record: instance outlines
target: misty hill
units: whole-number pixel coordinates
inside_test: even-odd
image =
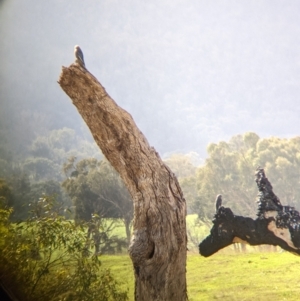
[[[138,125],[154,147],[161,153],[196,151],[205,157],[207,143],[227,139],[235,134],[253,131],[261,137],[272,136],[291,137],[299,134],[299,112],[300,38],[299,1],[265,1],[254,2],[244,1],[147,1],[74,1],[2,0],[0,4],[0,35],[1,39],[0,56],[0,93],[1,109],[0,113],[1,139],[20,152],[37,136],[51,130],[67,127],[75,129],[78,134],[92,139],[76,110],[56,82],[62,65],[66,66],[74,62],[73,47],[78,43],[83,50],[87,67],[100,81],[117,103],[130,112]]]

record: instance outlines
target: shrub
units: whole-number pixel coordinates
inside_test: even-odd
[[[32,217],[23,223],[13,224],[8,221],[12,210],[3,208],[0,211],[0,264],[1,268],[0,277],[1,282],[21,300],[67,301],[114,300],[119,301],[128,300],[127,291],[120,291],[118,284],[108,269],[103,269],[98,256],[87,257],[84,251],[86,247],[86,236],[84,227],[75,225],[74,221],[68,221],[57,213],[54,199],[50,197],[42,197],[32,210]]]

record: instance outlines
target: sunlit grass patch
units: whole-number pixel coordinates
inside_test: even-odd
[[[134,275],[133,268],[131,260],[128,255],[104,255],[99,257],[100,260],[102,264],[103,268],[109,268],[111,272],[115,277],[115,278],[118,282],[119,286],[122,290],[127,290],[128,288],[128,292],[129,300],[134,300]]]
[[[209,301],[214,300],[237,301],[272,301],[294,301],[299,300],[300,290],[299,274],[300,258],[287,252],[279,253],[262,253],[258,252],[248,253],[228,254],[224,253],[218,253],[208,258],[204,258],[197,254],[189,254],[187,258],[187,281],[189,301]],[[134,300],[134,278],[132,264],[128,255],[104,255],[100,257],[104,268],[110,268],[117,281],[121,284],[123,289],[129,289],[129,300]]]
[[[189,297],[189,301],[212,300],[257,300],[299,300],[300,289],[298,272],[300,263],[300,259],[294,255],[285,252],[283,253],[260,253],[238,254],[217,254],[207,258],[201,257],[198,255],[189,255],[187,263],[187,278]]]

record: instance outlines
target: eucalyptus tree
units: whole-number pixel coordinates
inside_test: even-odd
[[[257,191],[254,181],[254,170],[259,166],[265,169],[266,173],[270,174],[270,179],[273,185],[277,188],[279,196],[283,204],[289,204],[296,207],[300,207],[300,137],[286,139],[274,137],[266,138],[261,138],[255,133],[248,132],[243,135],[234,136],[227,142],[224,141],[217,143],[210,144],[207,149],[208,153],[208,157],[203,166],[199,167],[197,171],[197,196],[199,201],[194,203],[192,208],[199,211],[199,216],[207,216],[212,217],[213,212],[208,209],[212,207],[216,195],[221,194],[226,202],[236,213],[251,216],[255,216],[256,212],[256,199]]]
[[[118,173],[114,169],[106,160],[97,161],[99,160],[92,158],[84,159],[77,162],[76,157],[71,157],[64,165],[63,169],[67,179],[63,181],[62,185],[72,200],[75,207],[75,218],[78,222],[80,220],[89,221],[92,219],[92,215],[96,214],[101,217],[108,218],[117,218],[122,220],[124,224],[128,243],[130,238],[130,228],[133,216],[133,204],[129,193]]]

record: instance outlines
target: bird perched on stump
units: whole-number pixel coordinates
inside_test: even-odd
[[[222,195],[218,194],[220,195],[217,195],[215,203],[216,207],[216,212],[218,212],[218,210],[222,205]]]
[[[74,50],[75,58],[76,58],[75,62],[79,64],[80,66],[85,67],[84,58],[83,53],[81,49],[78,45],[75,45]]]

